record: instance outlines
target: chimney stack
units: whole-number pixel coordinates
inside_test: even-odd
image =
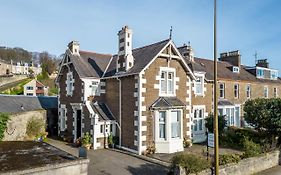
[[[133,32],[132,31],[128,26],[124,26],[118,33],[118,51],[117,68],[117,72],[124,72],[129,70],[134,64],[134,58],[132,54],[132,36]]]
[[[269,64],[267,60],[268,59],[259,59],[261,60],[257,60],[256,66],[259,67],[269,68]]]
[[[179,50],[182,54],[182,56],[192,62],[194,62],[194,53],[193,49],[190,44],[190,42],[188,42],[188,45],[185,44],[184,43],[182,47],[178,48]]]
[[[79,53],[80,45],[78,41],[71,41],[68,45],[69,50],[70,50],[73,55],[79,55]]]
[[[224,61],[229,63],[234,66],[240,67],[241,63],[241,56],[239,52],[239,50],[235,50],[237,51],[225,52],[220,54],[220,58],[219,59],[220,61]]]

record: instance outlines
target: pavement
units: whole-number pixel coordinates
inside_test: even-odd
[[[130,154],[126,154],[121,152],[108,149],[102,149],[98,150],[88,150],[88,158],[90,159],[88,175],[151,175],[149,174],[155,175],[164,175],[168,173],[168,169],[165,167],[158,164],[153,163],[149,161],[132,156]],[[78,156],[78,148],[73,147],[66,143],[61,141],[50,139],[48,143],[75,156]]]
[[[280,175],[281,173],[281,166],[275,166],[275,167],[268,169],[264,171],[260,172],[254,175]]]

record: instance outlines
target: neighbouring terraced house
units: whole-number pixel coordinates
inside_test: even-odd
[[[107,137],[111,134],[119,136],[119,147],[141,155],[148,148],[154,145],[157,153],[170,153],[184,150],[183,143],[184,139],[196,142],[201,142],[205,140],[205,134],[204,119],[212,112],[213,62],[207,59],[194,58],[193,49],[188,45],[177,48],[171,39],[164,40],[153,44],[138,48],[132,49],[132,30],[125,25],[118,33],[118,54],[114,55],[97,53],[80,50],[80,44],[76,41],[70,42],[61,63],[59,73],[56,80],[59,90],[59,133],[73,137],[73,142],[86,132],[90,132],[93,137],[93,149],[104,148],[107,144]],[[267,97],[277,96],[280,83],[277,70],[270,69],[260,61],[257,67],[247,67],[240,64],[240,56],[238,51],[222,54],[218,64],[219,68],[220,93],[219,110],[220,114],[226,115],[229,125],[241,126],[242,120],[242,105],[249,98],[263,96],[267,88]],[[260,76],[260,70],[263,70],[263,77]]]

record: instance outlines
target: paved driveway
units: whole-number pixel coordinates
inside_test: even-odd
[[[156,175],[163,175],[167,174],[168,170],[164,167],[132,156],[118,152],[110,150],[104,149],[99,150],[92,150],[88,151],[88,158],[90,159],[88,175],[151,175],[149,174]],[[51,139],[49,143],[67,152],[76,156],[78,155],[78,149],[70,146],[63,142]]]

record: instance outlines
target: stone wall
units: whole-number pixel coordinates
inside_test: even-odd
[[[232,164],[221,166],[220,167],[219,175],[251,175],[259,172],[273,167],[279,165],[280,155],[280,151],[274,151],[270,153],[256,157],[249,158],[241,160],[240,162],[236,164]],[[200,175],[209,175],[211,174],[211,170],[206,170],[199,173],[197,174]],[[174,174],[181,175],[185,175],[185,171],[181,168],[177,172],[176,170]]]
[[[14,75],[11,77],[0,77],[0,86],[10,83],[14,82],[27,78],[27,76],[25,75]]]
[[[2,174],[3,175],[15,175],[19,174],[40,175],[47,175],[51,174],[56,175],[54,174],[65,175],[87,175],[88,173],[88,169],[89,159],[79,159],[81,160],[76,160],[69,162],[65,163],[53,164],[48,164],[42,167],[24,170],[9,172]]]
[[[20,141],[25,139],[26,135],[26,130],[27,124],[30,119],[34,117],[35,119],[42,120],[46,121],[46,111],[44,110],[39,110],[37,111],[31,111],[14,114],[11,114],[10,119],[7,124],[7,128],[5,134],[4,132],[4,137],[3,141]]]

